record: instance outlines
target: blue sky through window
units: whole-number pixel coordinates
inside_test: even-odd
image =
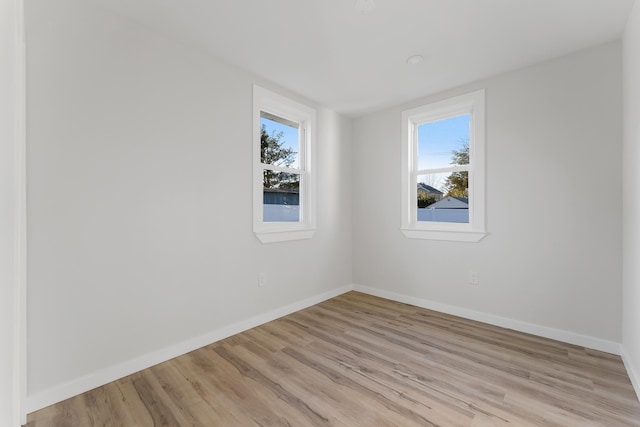
[[[450,166],[453,157],[452,150],[462,150],[463,145],[469,141],[470,129],[470,115],[466,114],[420,125],[418,127],[418,170],[440,168]]]

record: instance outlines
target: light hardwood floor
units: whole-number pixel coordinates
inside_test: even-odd
[[[613,355],[516,332],[354,292],[351,292],[205,347],[29,415],[27,426],[462,426],[483,427],[490,426],[640,426],[640,406],[620,358]]]

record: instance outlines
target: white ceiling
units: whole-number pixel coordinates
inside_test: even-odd
[[[372,0],[93,0],[106,8],[129,17],[141,24],[209,52],[222,60],[247,70],[339,112],[354,116],[413,99],[619,38],[622,33],[634,0],[373,0],[376,6],[366,14],[357,9],[356,4]],[[408,65],[405,59],[414,54],[421,54],[426,59],[418,65]]]

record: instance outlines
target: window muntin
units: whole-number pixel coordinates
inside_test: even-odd
[[[259,239],[264,242],[270,242],[311,238],[315,229],[315,179],[313,135],[315,127],[315,110],[254,85],[254,231]]]
[[[402,115],[403,130],[402,171],[402,230],[407,237],[443,240],[478,241],[485,235],[484,220],[484,90],[475,92],[405,111]]]

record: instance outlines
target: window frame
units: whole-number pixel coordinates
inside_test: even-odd
[[[402,111],[402,152],[401,231],[409,238],[453,241],[478,242],[486,235],[485,222],[485,89],[476,91]],[[469,223],[417,221],[417,177],[424,174],[425,170],[418,170],[418,126],[466,114],[470,114],[469,155],[469,165],[462,167],[469,172]],[[433,169],[428,171],[450,172],[461,168],[455,164],[449,168]]]
[[[256,236],[261,242],[266,243],[306,239],[313,237],[316,229],[316,209],[315,142],[316,110],[286,97],[258,86],[254,84],[253,90],[253,230]],[[272,165],[266,165],[261,162],[260,127],[261,111],[299,124],[299,169]],[[263,222],[263,171],[265,167],[275,171],[295,173],[300,175],[299,200],[300,220],[296,222]]]

